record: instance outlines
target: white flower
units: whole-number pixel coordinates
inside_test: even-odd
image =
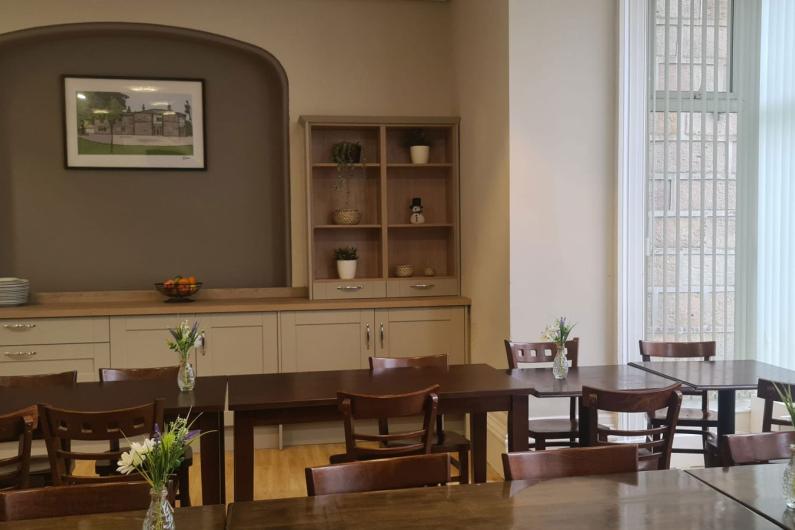
[[[133,472],[136,468],[133,455],[129,452],[124,452],[121,456],[117,463],[117,471],[123,474],[127,475]]]

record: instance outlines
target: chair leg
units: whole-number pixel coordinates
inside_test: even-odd
[[[542,451],[546,449],[546,441],[544,437],[540,436],[539,436],[535,438],[535,450],[540,451]]]
[[[178,498],[180,503],[180,507],[191,507],[189,480],[189,467],[183,463],[177,471],[178,485],[179,490],[178,493]]]
[[[458,453],[459,467],[460,465],[459,473],[460,477],[459,484],[469,484],[469,451],[466,449],[461,449]]]

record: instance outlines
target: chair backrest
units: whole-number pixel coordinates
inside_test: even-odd
[[[369,395],[338,392],[337,397],[339,408],[344,418],[346,446],[346,457],[351,460],[430,453],[433,441],[433,430],[438,408],[438,384],[412,393],[392,395]],[[411,417],[422,416],[422,427],[418,430],[395,433],[370,435],[356,432],[356,420],[378,419],[385,420],[390,418]],[[358,441],[375,442],[379,443],[376,447],[364,447],[359,445]],[[400,445],[389,445],[390,442],[400,442]]]
[[[787,426],[791,426],[791,422],[789,418],[777,418],[773,417],[773,410],[775,402],[781,402],[781,397],[778,393],[776,386],[782,391],[786,393],[788,387],[791,395],[795,396],[795,385],[790,385],[783,383],[779,383],[763,379],[758,379],[757,397],[764,400],[764,405],[762,421],[762,432],[772,432],[772,425]]]
[[[394,358],[386,357],[369,357],[370,369],[374,371],[385,370],[395,368],[437,368],[446,369],[448,366],[448,356],[445,354],[427,356]]]
[[[513,369],[518,368],[520,363],[552,363],[557,352],[557,345],[553,342],[516,342],[505,339],[505,345],[509,369]],[[567,357],[572,367],[577,367],[578,355],[579,338],[574,338],[566,342]]]
[[[308,496],[409,488],[447,484],[450,479],[450,456],[446,453],[406,456],[393,458],[353,462],[305,469]]]
[[[41,375],[5,376],[0,376],[0,387],[20,387],[33,388],[53,386],[65,386],[74,385],[77,380],[77,371],[71,371],[67,372]]]
[[[13,521],[29,519],[48,518],[99,513],[107,513],[137,510],[145,510],[150,503],[149,486],[145,481],[130,482],[128,477],[127,482],[107,484],[91,484],[64,486],[55,486],[5,492],[0,494],[0,521]]]
[[[779,432],[773,432],[746,434],[724,435],[721,446],[723,448],[724,464],[729,466],[738,465],[761,464],[767,463],[772,460],[778,460],[789,459],[791,455],[790,445],[795,443],[795,431],[783,431]]]
[[[509,453],[502,455],[504,475],[506,480],[540,480],[564,477],[633,472],[638,471],[637,446],[630,444],[594,447],[569,448],[551,451],[533,451]]]
[[[690,342],[654,342],[639,340],[640,353],[643,361],[649,361],[652,357],[659,358],[701,358],[705,360],[709,360],[716,355],[716,341]]]
[[[176,381],[177,379],[179,368],[178,366],[167,366],[169,367],[146,368],[101,368],[99,371],[100,382],[110,382],[136,380],[158,380],[162,379]]]
[[[42,429],[47,446],[53,477],[53,485],[117,481],[129,481],[130,477],[122,475],[113,475],[100,477],[90,476],[78,476],[71,473],[69,462],[75,460],[109,461],[114,463],[122,456],[118,446],[119,440],[143,435],[148,436],[153,433],[155,424],[163,425],[163,416],[164,400],[158,399],[153,402],[145,405],[123,409],[94,412],[85,412],[66,410],[44,405],[39,406]],[[71,441],[99,441],[109,441],[116,448],[105,452],[78,452],[71,449]]]
[[[29,487],[29,474],[31,453],[32,433],[37,428],[38,418],[38,411],[35,405],[21,410],[0,416],[0,442],[18,442],[17,454],[9,457],[0,458],[0,490],[23,488]]]
[[[669,469],[674,435],[681,405],[682,397],[679,383],[662,389],[646,390],[617,391],[603,390],[585,386],[582,389],[582,402],[585,415],[581,420],[587,422],[588,439],[580,442],[586,446],[613,445],[621,442],[610,442],[610,436],[644,438],[642,442],[630,442],[638,446],[638,457],[642,469],[646,469],[645,461],[652,461],[653,469]],[[667,409],[665,423],[657,427],[649,427],[645,429],[629,430],[612,429],[598,424],[598,410],[621,413],[644,413],[648,416],[661,409]]]

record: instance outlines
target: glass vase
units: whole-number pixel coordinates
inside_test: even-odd
[[[786,502],[786,506],[788,510],[795,510],[795,445],[790,445],[790,453],[791,451],[790,461],[786,467],[784,472],[782,485],[784,497]]]
[[[151,500],[143,522],[142,530],[171,530],[175,529],[174,516],[173,508],[169,502],[168,497],[168,490],[164,487],[162,488],[152,488],[150,491]]]
[[[568,373],[569,367],[567,356],[567,347],[558,347],[556,354],[553,360],[553,375],[555,379],[561,380],[566,378]]]
[[[196,374],[193,366],[189,359],[180,360],[180,363],[177,380],[180,390],[184,392],[191,391],[194,389],[196,380]]]

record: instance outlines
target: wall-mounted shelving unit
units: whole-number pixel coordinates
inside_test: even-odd
[[[305,128],[306,146],[310,295],[314,299],[460,295],[460,254],[458,118],[368,118],[303,116],[301,121]],[[354,175],[349,179],[350,199],[346,205],[345,192],[336,189],[337,167],[332,160],[332,147],[342,141],[361,143],[363,160],[352,169]],[[334,248],[355,245],[359,254],[357,277],[353,280],[341,280],[337,277]],[[413,164],[404,141],[407,131],[415,128],[423,129],[431,144],[429,163]],[[361,221],[355,225],[337,225],[333,220],[334,210],[348,206],[361,211]],[[411,200],[420,196],[424,207],[425,224],[410,224]],[[414,277],[398,278],[395,267],[405,264],[414,265]],[[424,276],[427,267],[434,268],[435,276]]]

